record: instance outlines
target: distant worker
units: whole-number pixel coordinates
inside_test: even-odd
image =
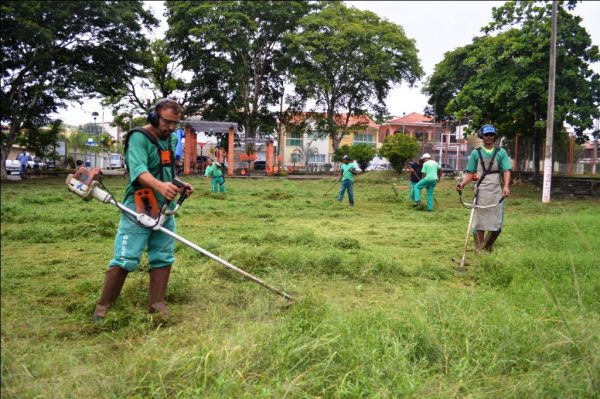
[[[458,191],[462,190],[468,182],[474,179],[475,175],[479,176],[475,189],[475,204],[479,206],[493,206],[485,209],[475,207],[473,224],[475,247],[476,253],[482,249],[491,252],[494,244],[502,230],[504,203],[499,199],[508,197],[510,193],[509,187],[512,166],[507,152],[502,148],[494,146],[497,135],[497,131],[493,125],[484,125],[478,136],[483,139],[483,147],[475,148],[470,155],[463,180],[455,187]]]
[[[212,158],[207,157],[207,162],[208,166],[205,171],[205,178],[211,177],[212,190],[215,194],[217,191],[217,186],[219,186],[219,192],[225,192],[225,182],[222,171],[222,165],[217,162],[213,162]]]
[[[423,157],[416,162],[411,162],[408,166],[410,171],[409,180],[409,198],[412,202],[416,201],[415,196],[415,186],[420,180],[422,166],[424,162]]]
[[[16,159],[20,161],[20,177],[24,179],[24,174],[27,168],[28,164],[29,157],[24,149],[21,154],[18,155]]]
[[[348,155],[344,155],[342,159],[342,165],[340,165],[340,176],[337,182],[341,181],[340,191],[336,199],[340,202],[344,201],[343,200],[345,191],[347,190],[348,194],[349,203],[350,207],[354,207],[353,182],[353,175],[357,174],[355,165],[349,163],[350,159]]]
[[[442,173],[440,165],[435,161],[430,159],[431,155],[428,153],[424,153],[420,159],[423,163],[421,170],[421,178],[414,188],[414,198],[416,207],[421,205],[421,189],[425,188],[427,191],[427,201],[426,210],[430,212],[433,210],[434,204],[434,189],[441,177]]]

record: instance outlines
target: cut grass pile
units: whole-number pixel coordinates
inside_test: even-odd
[[[355,180],[356,207],[335,202],[336,188],[323,198],[334,179],[301,181],[228,179],[226,195],[210,193],[209,182],[187,177],[197,190],[177,214],[178,234],[298,298],[293,305],[179,243],[175,246],[177,257],[166,296],[173,316],[164,323],[147,314],[148,280],[146,259],[128,278],[120,298],[103,323],[91,324],[91,316],[102,286],[104,272],[113,251],[113,238],[118,222],[118,209],[98,202],[85,202],[67,191],[62,178],[52,178],[2,184],[2,283],[2,396],[8,398],[41,397],[189,398],[258,397],[394,398],[399,397],[597,397],[600,393],[600,259],[597,241],[600,223],[600,202],[591,200],[556,200],[542,205],[539,192],[531,186],[514,186],[506,205],[505,225],[494,253],[475,257],[470,252],[468,273],[458,274],[450,258],[460,258],[469,211],[460,207],[453,180],[444,180],[436,187],[437,209],[431,213],[411,209],[406,181],[387,171],[366,173]],[[104,183],[121,200],[125,183],[121,177],[104,177]],[[391,187],[396,182],[399,197]]]

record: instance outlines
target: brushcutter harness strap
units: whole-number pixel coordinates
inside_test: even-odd
[[[163,172],[165,168],[170,168],[172,178],[175,178],[176,174],[175,169],[175,159],[174,152],[170,139],[168,149],[163,149],[159,144],[157,138],[146,129],[142,127],[137,127],[130,131],[129,131],[125,139],[124,148],[124,153],[127,154],[130,137],[135,133],[141,133],[156,147],[160,161],[160,169],[159,176],[155,176],[164,182],[164,174]],[[131,183],[136,189],[141,187],[137,181]],[[127,164],[127,157],[125,157],[125,161]],[[126,166],[129,170],[129,165]]]
[[[485,177],[490,174],[495,174],[500,173],[499,169],[491,171],[491,169],[499,149],[498,147],[494,147],[493,153],[491,158],[487,167],[486,166],[482,154],[481,147],[476,148],[483,172],[482,176],[479,177],[476,187],[479,188]]]

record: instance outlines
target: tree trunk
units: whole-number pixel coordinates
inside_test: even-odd
[[[19,119],[13,117],[6,143],[2,145],[0,157],[2,162],[0,170],[0,180],[6,180],[8,175],[6,169],[6,161],[8,158],[11,149],[16,140],[17,134],[20,129],[20,125],[21,123]]]
[[[2,163],[0,173],[0,180],[6,180],[8,175],[7,176],[6,165],[6,159],[8,158],[8,154],[3,151],[2,150],[1,157],[0,156],[1,160]]]

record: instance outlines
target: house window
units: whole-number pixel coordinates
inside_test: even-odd
[[[353,145],[360,144],[366,144],[372,147],[376,144],[373,142],[373,136],[370,134],[354,134],[354,138]]]
[[[291,132],[286,139],[286,145],[291,146],[302,146],[302,133],[300,132]]]
[[[310,161],[312,163],[325,163],[325,154],[312,154]]]
[[[294,163],[299,163],[301,161],[301,157],[300,154],[296,153],[292,153],[290,157],[291,162]]]

